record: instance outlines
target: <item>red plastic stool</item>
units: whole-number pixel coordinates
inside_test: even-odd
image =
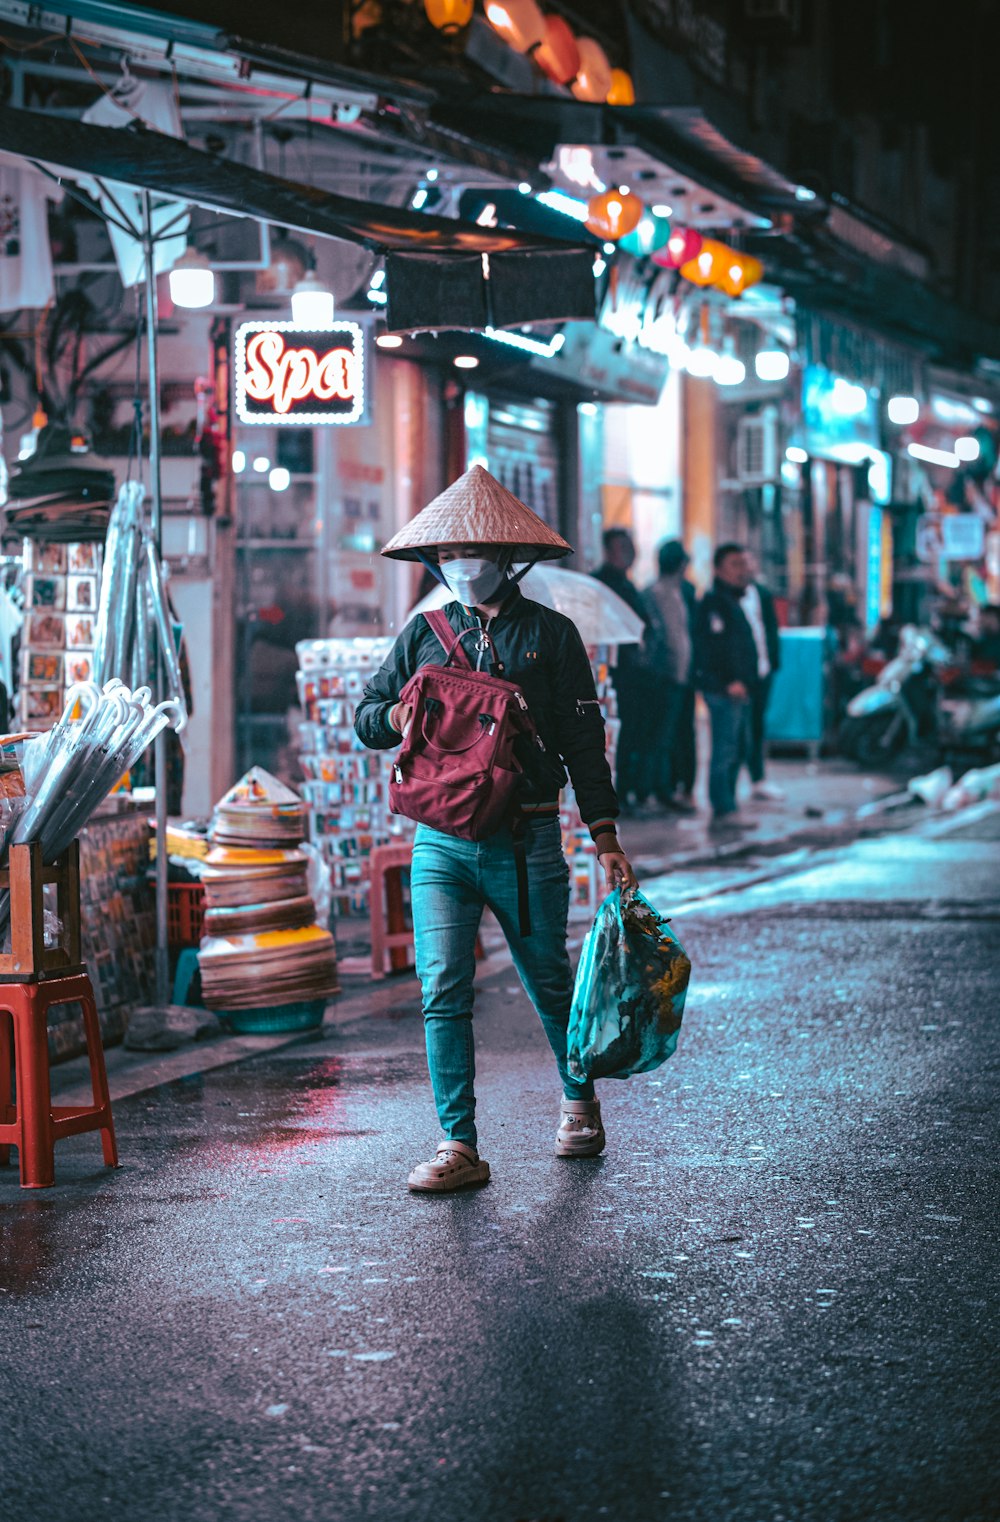
[[[370,852],[370,892],[369,896],[372,951],[372,979],[383,979],[386,974],[385,960],[388,952],[392,971],[403,971],[409,964],[406,952],[413,944],[413,929],[406,926],[403,907],[402,872],[410,868],[412,860],[412,845],[379,845]]]
[[[379,981],[386,976],[385,960],[388,952],[392,971],[401,971],[411,966],[406,952],[414,943],[413,927],[406,925],[403,905],[402,872],[410,869],[412,862],[412,844],[377,846],[371,851],[369,860],[370,874],[369,906],[372,946],[372,978]],[[486,957],[481,938],[477,935],[475,951],[477,961]]]
[[[71,970],[66,974],[23,983],[0,983],[0,1165],[8,1165],[11,1144],[18,1148],[21,1188],[42,1188],[54,1185],[54,1144],[64,1137],[100,1129],[104,1161],[109,1167],[119,1166],[98,1014],[91,981],[83,971]],[[50,1090],[47,1019],[50,1006],[78,1002],[82,1011],[94,1098],[92,1106],[52,1106]],[[16,1103],[11,1103],[11,1034],[15,1061]]]

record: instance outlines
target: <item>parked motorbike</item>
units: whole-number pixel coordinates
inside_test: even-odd
[[[938,738],[944,762],[955,764],[974,756],[988,762],[1000,761],[1000,677],[971,676],[961,678],[942,691],[938,704]]]
[[[863,765],[875,767],[890,761],[921,739],[935,736],[938,719],[938,672],[953,660],[952,654],[931,631],[907,625],[900,630],[898,653],[882,669],[874,684],[857,693],[847,705],[847,715],[838,737],[840,751]]]

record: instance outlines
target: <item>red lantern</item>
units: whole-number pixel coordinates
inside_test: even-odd
[[[644,205],[640,198],[636,195],[615,190],[610,190],[590,199],[588,206],[588,214],[585,226],[596,236],[606,240],[616,242],[636,228],[643,215]]]
[[[550,14],[545,17],[545,28],[544,39],[534,53],[534,60],[545,74],[557,84],[565,85],[575,78],[580,68],[580,55],[576,39],[568,23],[558,14]]]
[[[605,102],[612,85],[612,71],[606,53],[593,38],[582,37],[577,40],[580,64],[576,77],[571,86],[572,94],[581,101],[599,103]]]
[[[630,106],[635,104],[635,91],[632,79],[628,72],[620,68],[614,68],[611,75],[612,83],[606,98],[608,104],[616,106]]]
[[[652,255],[653,262],[662,267],[678,269],[697,257],[701,251],[703,243],[703,237],[694,229],[677,228],[672,233],[665,246]]]

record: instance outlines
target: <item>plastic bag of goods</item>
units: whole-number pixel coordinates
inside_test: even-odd
[[[583,947],[577,973],[568,1034],[568,1068],[575,1078],[622,1078],[656,1068],[672,1055],[677,1045],[691,968],[687,955],[665,920],[641,893],[616,890],[602,901]]]

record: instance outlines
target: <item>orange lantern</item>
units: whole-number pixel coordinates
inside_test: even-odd
[[[760,261],[751,256],[728,249],[728,257],[724,262],[717,282],[725,292],[734,298],[742,295],[745,290],[760,282],[763,276],[763,267]]]
[[[588,214],[585,225],[596,236],[602,239],[616,242],[637,227],[643,215],[644,205],[639,197],[631,193],[610,190],[590,199],[588,206]]]
[[[465,28],[471,20],[474,10],[475,0],[424,0],[424,8],[428,19],[433,26],[444,35],[453,35]]]
[[[486,17],[492,27],[514,51],[524,54],[539,46],[545,39],[545,18],[535,0],[487,0],[485,11]]]
[[[612,83],[606,98],[608,104],[615,106],[630,106],[635,104],[635,91],[632,79],[628,72],[620,68],[614,68],[611,72]]]
[[[560,15],[550,14],[545,17],[545,34],[542,42],[534,53],[534,60],[545,74],[557,84],[565,85],[575,78],[580,68],[580,55],[576,39],[568,23]]]
[[[723,244],[715,240],[705,239],[699,252],[695,257],[681,266],[680,272],[684,278],[701,287],[706,287],[720,283],[721,275],[733,253]]]
[[[606,53],[594,39],[586,37],[577,38],[580,64],[575,80],[571,83],[571,90],[574,96],[581,101],[599,103],[605,102],[612,85],[612,71]]]
[[[653,263],[661,267],[679,269],[696,258],[701,251],[704,241],[700,233],[693,229],[678,228],[673,230],[665,246],[652,254]]]

